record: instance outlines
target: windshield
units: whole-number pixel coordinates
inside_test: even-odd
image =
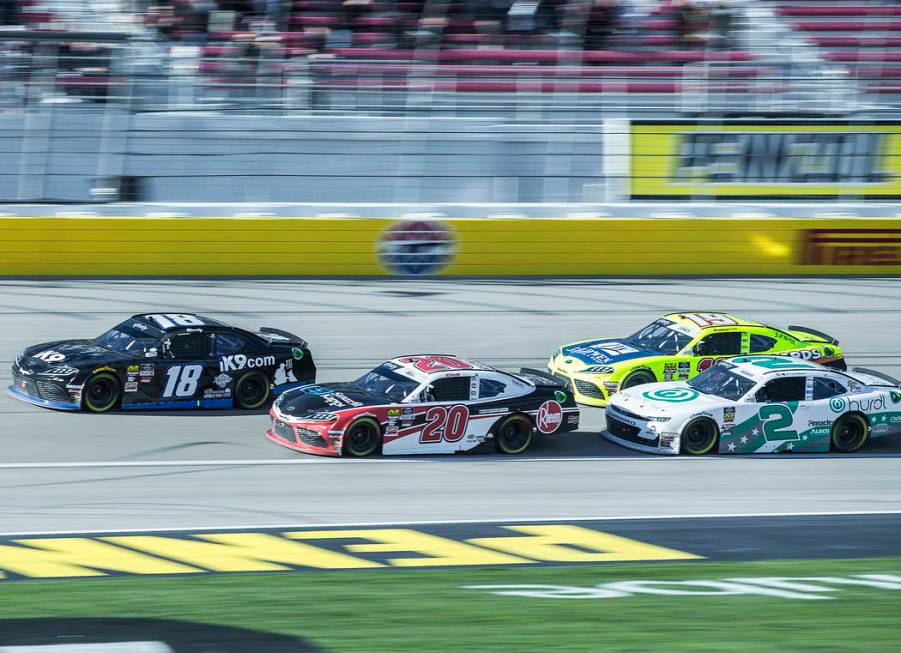
[[[669,355],[674,355],[683,349],[691,340],[691,336],[672,329],[674,323],[664,319],[659,319],[628,337],[627,342],[631,345]]]
[[[118,325],[98,337],[95,341],[102,346],[123,353],[142,355],[149,349],[155,346],[162,333],[154,328],[140,322],[129,320]]]
[[[687,383],[692,387],[702,393],[718,396],[730,400],[738,400],[754,387],[755,382],[728,369],[722,363],[706,370]]]
[[[388,397],[394,403],[400,402],[404,399],[419,386],[419,382],[401,375],[383,365],[365,374],[354,382],[355,385],[362,387],[374,393]]]

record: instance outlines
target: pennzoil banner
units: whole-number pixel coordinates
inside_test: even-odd
[[[852,198],[901,199],[901,122],[773,121],[699,121],[632,121],[631,126],[630,195],[632,199],[719,198],[744,199],[826,199],[844,197]]]

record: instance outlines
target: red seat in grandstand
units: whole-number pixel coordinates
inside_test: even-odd
[[[886,16],[901,16],[901,5],[861,4],[851,4],[847,5],[837,4],[823,4],[819,5],[809,4],[789,5],[778,7],[777,12],[780,16],[791,17],[863,17]]]
[[[796,21],[792,24],[796,30],[803,31],[831,31],[846,32],[869,31],[901,31],[901,20],[807,20],[803,21]]]
[[[648,50],[626,51],[604,50],[600,51],[480,49],[438,50],[401,50],[379,49],[336,48],[328,51],[339,57],[348,59],[399,60],[457,61],[463,63],[487,62],[496,63],[527,63],[534,62],[554,64],[578,62],[589,63],[608,63],[661,62],[684,63],[711,62],[737,62],[750,61],[754,58],[750,52],[742,51],[672,50]]]

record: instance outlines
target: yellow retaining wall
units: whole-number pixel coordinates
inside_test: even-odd
[[[458,253],[443,275],[738,275],[901,274],[901,219],[753,219],[715,218],[655,219],[629,218],[579,219],[446,219],[458,236]],[[0,219],[0,276],[279,276],[302,275],[388,275],[375,254],[381,233],[396,221],[385,219],[279,218],[181,218],[21,217]]]

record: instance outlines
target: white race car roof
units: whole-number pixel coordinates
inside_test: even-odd
[[[741,356],[724,360],[731,365],[732,370],[756,382],[764,378],[802,371],[834,371],[821,365],[811,362],[800,360],[785,356]],[[778,367],[769,367],[765,365],[770,361],[778,362]]]
[[[396,372],[414,380],[421,382],[439,373],[451,376],[455,373],[461,373],[475,371],[496,371],[494,368],[474,360],[462,358],[451,354],[415,354],[395,357],[382,364],[389,366]]]

